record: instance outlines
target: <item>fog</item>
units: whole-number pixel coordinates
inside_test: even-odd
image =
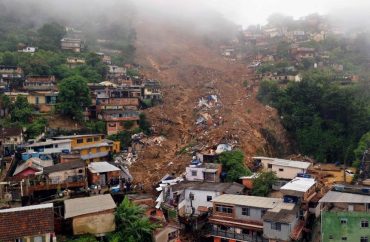
[[[269,14],[278,13],[294,17],[296,19],[309,14],[316,13],[327,15],[337,24],[353,27],[366,26],[370,9],[370,2],[366,0],[311,0],[307,1],[285,0],[215,0],[99,0],[0,0],[0,17],[12,13],[17,13],[16,16],[26,21],[31,25],[36,27],[48,21],[60,21],[67,25],[82,25],[86,24],[93,25],[117,23],[127,23],[134,20],[141,20],[133,17],[145,15],[155,20],[167,20],[171,24],[180,23],[189,25],[195,30],[206,30],[230,27],[230,22],[245,27],[251,24],[266,24]]]

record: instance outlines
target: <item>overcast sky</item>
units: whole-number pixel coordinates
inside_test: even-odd
[[[265,24],[268,16],[274,13],[280,13],[298,18],[312,13],[327,14],[335,11],[336,13],[343,12],[364,11],[368,13],[370,19],[370,0],[204,0],[210,6],[221,12],[225,17],[240,25],[247,26],[250,24]]]

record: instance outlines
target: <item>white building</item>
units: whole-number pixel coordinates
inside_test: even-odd
[[[66,152],[70,152],[71,150],[71,140],[69,139],[65,139],[61,140],[47,140],[44,142],[39,142],[24,146],[27,152],[27,153],[31,153],[36,152],[44,154],[49,154]]]
[[[19,52],[28,53],[35,53],[37,48],[35,47],[25,47],[24,49],[20,50],[19,51]]]
[[[220,182],[221,164],[209,163],[200,163],[198,164],[193,164],[186,167],[186,172],[185,176],[187,181],[200,181],[215,182]]]
[[[212,206],[211,200],[223,194],[241,194],[245,186],[237,183],[225,183],[203,182],[191,182],[185,181],[171,186],[166,189],[161,195],[164,196],[168,194],[171,200],[177,204],[177,209],[180,216],[199,215],[207,211]]]
[[[311,164],[310,162],[297,161],[281,159],[276,158],[264,157],[252,157],[254,161],[260,164],[265,171],[271,171],[275,172],[278,178],[283,179],[290,180],[296,177],[300,173],[306,173]]]

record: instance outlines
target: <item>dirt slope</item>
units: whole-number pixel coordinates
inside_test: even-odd
[[[143,19],[136,24],[137,38],[137,62],[143,66],[145,74],[162,81],[164,101],[163,105],[147,110],[148,115],[157,132],[164,135],[167,139],[162,145],[149,147],[136,163],[130,168],[136,181],[145,182],[146,186],[153,184],[166,173],[182,173],[190,158],[190,154],[180,155],[176,154],[184,147],[196,145],[203,149],[211,147],[226,139],[236,142],[236,146],[244,151],[247,159],[256,154],[273,155],[287,150],[290,146],[275,110],[259,103],[255,98],[257,88],[248,91],[243,85],[244,80],[248,80],[249,73],[246,64],[226,61],[218,54],[218,48],[208,46],[203,36],[192,34],[183,31],[168,23]],[[199,98],[209,95],[217,95],[219,107],[207,109],[202,111],[197,107]],[[201,113],[212,115],[212,123],[206,128],[202,128],[194,123]],[[276,147],[270,146],[266,140],[266,134],[271,136],[269,140]],[[263,134],[261,129],[269,130]]]

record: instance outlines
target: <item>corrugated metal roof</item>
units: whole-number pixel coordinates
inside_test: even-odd
[[[88,165],[88,167],[89,171],[93,173],[101,173],[114,171],[118,171],[121,170],[117,167],[108,163],[109,162],[93,162]]]
[[[288,190],[304,192],[308,191],[312,186],[316,183],[314,178],[305,178],[297,177],[295,178],[279,189],[282,190]]]
[[[224,194],[220,196],[219,196],[212,200],[212,202],[217,202],[221,203],[237,205],[244,206],[260,208],[265,208],[269,209],[273,208],[282,203],[283,203],[283,199],[279,198],[262,197],[254,196],[240,195]]]
[[[369,195],[365,195],[350,193],[341,192],[333,191],[329,191],[323,198],[319,200],[319,203],[370,203],[370,197]]]
[[[82,215],[100,212],[116,208],[116,205],[113,199],[110,194],[105,194],[107,195],[101,195],[89,197],[79,198],[66,200],[64,201],[65,207],[65,213],[64,217],[65,219],[74,217]]]

